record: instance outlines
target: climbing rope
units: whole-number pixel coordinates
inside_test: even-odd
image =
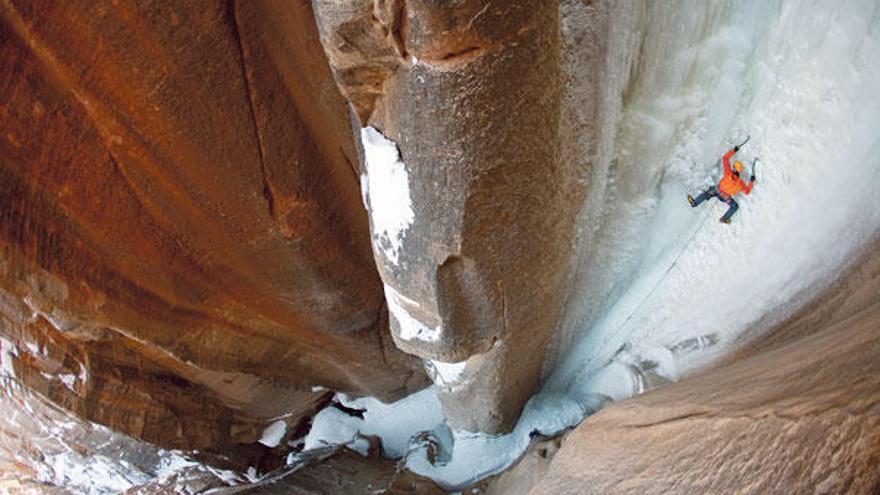
[[[666,279],[669,274],[676,265],[680,258],[690,245],[698,234],[702,229],[713,210],[712,208],[707,208],[707,212],[703,217],[698,226],[690,236],[679,252],[678,252],[673,261],[663,274],[654,285],[645,297],[639,302],[630,314],[624,321],[610,336],[615,337],[621,333],[627,326],[634,316],[638,314],[644,304],[652,297],[655,292]],[[583,364],[584,368],[588,365],[596,358],[595,353],[587,362]]]

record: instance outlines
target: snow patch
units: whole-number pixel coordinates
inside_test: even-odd
[[[436,342],[440,337],[442,326],[432,327],[424,324],[413,316],[405,306],[420,307],[417,302],[404,296],[391,286],[385,284],[384,287],[388,309],[391,316],[397,321],[399,330],[399,338],[406,340],[410,340],[415,339],[427,342]]]
[[[436,384],[442,386],[449,386],[454,384],[459,381],[466,368],[466,361],[450,363],[432,360],[427,360],[426,365],[429,373]]]
[[[397,145],[371,126],[361,129],[361,140],[364,148],[366,167],[366,187],[362,187],[362,192],[366,198],[374,236],[373,245],[377,252],[383,253],[384,258],[396,266],[398,262],[402,244],[408,229],[414,221],[414,213],[411,201],[408,175]]]
[[[357,422],[351,419],[352,417],[333,407],[326,407],[315,416],[312,426],[305,440],[304,450],[309,450],[336,445],[348,446],[354,443],[358,436]]]
[[[179,472],[187,468],[197,466],[201,466],[199,463],[185,458],[175,452],[165,456],[161,457],[158,464],[155,469],[156,476],[160,479],[167,479],[173,476]]]
[[[77,489],[81,493],[93,494],[116,493],[123,492],[133,486],[144,484],[150,480],[150,476],[138,471],[132,471],[115,459],[100,455],[91,455],[87,458],[73,451],[51,455],[46,455],[44,462],[37,474],[38,480],[58,486]]]
[[[67,388],[73,392],[76,392],[75,387],[76,381],[77,379],[75,375],[71,374],[60,374],[56,376],[65,386]]]
[[[80,363],[79,365],[80,371],[78,377],[81,383],[85,384],[88,383],[89,377],[89,373],[88,369],[84,364]]]
[[[0,369],[2,369],[4,375],[10,377],[16,377],[13,361],[13,356],[18,356],[17,348],[8,340],[0,336]]]
[[[259,441],[259,443],[271,448],[277,447],[280,443],[283,437],[286,432],[287,426],[286,422],[282,420],[277,420],[265,428]]]
[[[253,466],[249,466],[245,473],[245,476],[248,481],[252,483],[259,481],[259,477],[257,469]]]
[[[370,435],[379,436],[382,440],[382,456],[392,459],[402,458],[406,454],[411,438],[421,432],[433,430],[444,423],[444,419],[439,400],[433,386],[390,404],[385,404],[372,397],[351,399],[343,394],[336,394],[336,400],[347,408],[363,411],[363,419],[332,407],[325,408],[315,416],[312,427],[305,441],[305,451],[330,445],[345,445],[351,447],[364,447],[367,443],[358,435]]]

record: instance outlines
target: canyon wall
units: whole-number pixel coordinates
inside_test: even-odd
[[[880,486],[880,366],[880,305],[876,304],[806,337],[739,362],[611,406],[594,415],[568,435],[542,480],[533,481],[532,494],[772,493],[876,493]]]
[[[268,421],[285,421],[278,457],[334,391],[394,400],[433,381],[459,448],[510,431],[539,384],[580,413],[645,390],[648,376],[666,382],[741,350],[735,361],[777,347],[777,353],[704,380],[609,409],[582,427],[603,434],[639,400],[677,412],[676,400],[721,425],[755,414],[750,441],[788,427],[765,419],[792,400],[809,415],[806,426],[818,430],[817,421],[848,428],[838,411],[857,408],[858,422],[838,444],[814,442],[822,448],[841,448],[876,422],[873,409],[851,396],[761,395],[767,408],[730,403],[706,416],[700,397],[721,386],[732,394],[750,379],[775,387],[789,386],[772,368],[817,375],[816,382],[792,380],[792,386],[846,388],[856,382],[872,398],[876,384],[859,370],[872,369],[875,319],[862,321],[852,339],[864,345],[853,369],[835,352],[822,361],[787,362],[781,348],[853,308],[864,309],[875,302],[877,263],[869,262],[857,294],[844,287],[810,317],[795,311],[824,288],[878,230],[880,211],[873,203],[877,107],[874,26],[871,1],[853,2],[839,9],[813,3],[659,3],[576,0],[445,1],[361,0],[178,2],[166,5],[104,0],[78,5],[0,0],[0,360],[5,379],[89,420],[172,449],[219,450],[258,442]],[[685,190],[711,183],[725,141],[748,126],[770,165],[732,227],[704,221],[685,205]],[[604,471],[605,465],[581,466],[584,451],[604,448],[589,436],[564,448],[552,478],[578,484],[577,469]],[[665,462],[663,445],[690,446],[684,430],[702,424],[684,420],[672,443],[656,444],[644,466]],[[815,47],[825,70],[797,62],[802,45]],[[800,12],[841,23],[807,30]],[[765,342],[759,334],[792,316],[790,324]],[[625,430],[620,443],[636,451],[641,437]],[[811,339],[810,350],[839,342],[828,335]],[[787,440],[765,451],[786,459]],[[822,218],[820,228],[803,228],[804,217]],[[629,475],[622,469],[599,481],[612,483]],[[838,59],[865,73],[838,69]],[[546,405],[544,419],[563,413]]]
[[[53,3],[4,0],[0,5],[0,328],[5,372],[81,416],[166,447],[200,449],[258,440],[267,419],[283,416],[292,428],[329,396],[328,389],[395,399],[426,384],[421,362],[398,351],[391,342],[381,284],[370,253],[368,225],[360,198],[354,142],[346,109],[322,53],[309,2],[175,2],[163,5],[126,2]]]

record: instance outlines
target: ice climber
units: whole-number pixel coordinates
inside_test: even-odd
[[[720,218],[720,222],[730,224],[731,218],[740,207],[733,197],[740,192],[744,192],[748,196],[755,182],[756,176],[752,174],[748,185],[739,177],[745,168],[741,161],[735,161],[732,167],[729,161],[734,154],[739,151],[740,146],[735,146],[724,155],[722,160],[723,164],[723,176],[716,186],[711,186],[695,198],[689,194],[687,198],[691,206],[695,207],[711,197],[716,197],[721,201],[729,205],[727,212]]]

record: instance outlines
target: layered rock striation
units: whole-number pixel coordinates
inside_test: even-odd
[[[396,350],[387,334],[388,321],[380,282],[371,259],[367,219],[360,201],[355,150],[346,110],[322,53],[309,2],[176,2],[162,5],[122,2],[51,3],[5,0],[0,3],[0,328],[5,372],[81,416],[167,447],[198,449],[256,441],[267,419],[282,416],[292,427],[326,398],[324,387],[391,400],[424,385],[424,374],[418,361]]]
[[[757,493],[876,493],[880,486],[880,371],[880,305],[876,304],[815,334],[739,362],[605,408],[568,435],[545,476],[530,493],[540,494]]]

